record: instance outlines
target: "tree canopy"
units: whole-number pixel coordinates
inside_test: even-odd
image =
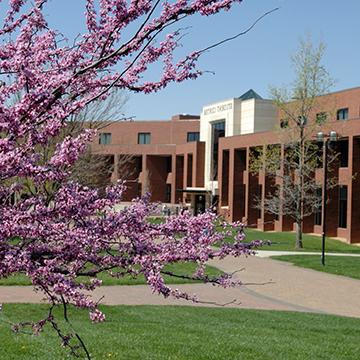
[[[211,258],[251,253],[251,245],[243,245],[242,224],[233,224],[238,231],[233,245],[225,244],[224,234],[216,230],[217,217],[209,211],[195,218],[186,212],[176,217],[169,217],[165,223],[151,224],[147,216],[156,210],[147,197],[136,200],[125,210],[117,212],[112,207],[121,200],[124,184],[119,182],[107,188],[105,196],[100,196],[97,190],[70,181],[71,168],[96,132],[90,128],[75,136],[69,135],[59,141],[51,155],[45,157],[42,149],[66,127],[69,117],[79,112],[94,101],[107,99],[110,89],[115,88],[147,93],[157,91],[172,83],[196,78],[203,73],[197,67],[197,60],[204,50],[191,52],[180,60],[175,60],[174,51],[180,45],[181,30],[166,32],[170,27],[183,19],[196,14],[208,16],[230,8],[242,0],[177,0],[172,2],[143,0],[86,0],[85,7],[86,32],[69,42],[58,31],[49,27],[45,16],[48,0],[8,0],[6,15],[0,26],[0,278],[16,273],[26,274],[52,305],[62,304],[65,316],[67,304],[89,308],[91,321],[103,321],[106,317],[97,308],[100,299],[94,299],[85,292],[101,285],[96,276],[100,271],[108,271],[115,276],[144,274],[147,282],[154,292],[167,296],[196,300],[192,295],[183,293],[166,285],[162,276],[165,264],[181,261],[195,261],[199,266],[194,278],[224,286],[232,284],[230,275],[210,279],[203,274],[204,264]],[[71,344],[71,336],[62,333],[57,326],[50,306],[49,313],[41,321],[30,324],[36,333],[49,321],[61,337],[64,345]],[[145,79],[150,64],[163,62],[163,69],[159,78],[151,81]],[[26,196],[13,201],[14,194],[22,193],[30,180],[32,185]],[[79,276],[91,278],[91,282],[79,281]],[[131,34],[123,33],[131,27]]]

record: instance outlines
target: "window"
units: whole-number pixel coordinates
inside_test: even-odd
[[[314,215],[314,221],[315,225],[321,225],[322,223],[322,188],[320,187],[316,189],[316,201]]]
[[[348,118],[348,108],[342,108],[344,109],[339,109],[337,112],[337,120],[347,120]]]
[[[138,133],[138,144],[150,144],[151,140],[151,133]]]
[[[112,144],[111,143],[111,133],[100,133],[99,136],[99,144],[104,145]]]
[[[341,140],[343,141],[339,141],[337,145],[338,147],[339,157],[340,163],[340,167],[348,167],[348,141],[346,140]]]
[[[187,173],[186,186],[188,187],[192,187],[192,180],[193,160],[193,156],[192,154],[188,154],[187,157]]]
[[[340,186],[339,189],[339,227],[342,228],[346,228],[347,226],[347,186]]]
[[[212,175],[211,173],[212,180],[217,180],[218,178],[218,158],[219,138],[226,136],[225,135],[225,121],[219,121],[221,122],[216,122],[211,125],[212,131],[212,165],[211,170],[212,168]]]
[[[320,112],[316,114],[316,124],[320,125],[325,123],[327,119],[327,113],[325,112]]]
[[[187,142],[199,141],[199,132],[188,132],[187,135]]]

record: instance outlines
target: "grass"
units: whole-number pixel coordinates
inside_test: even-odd
[[[260,240],[269,240],[272,242],[272,246],[263,246],[260,250],[283,251],[297,251],[295,248],[295,233],[291,232],[264,232],[248,228],[245,229],[246,239],[245,241]],[[326,238],[326,252],[353,253],[360,253],[360,247],[347,244],[331,238]],[[321,237],[318,236],[303,234],[303,244],[304,248],[299,251],[321,251]]]
[[[166,217],[162,216],[149,216],[147,219],[150,224],[158,225],[159,224],[165,223],[166,219]]]
[[[295,232],[265,232],[250,228],[245,228],[245,232],[246,236],[245,241],[248,242],[255,240],[271,240],[271,246],[264,245],[260,250],[281,251],[308,251],[321,252],[321,237],[313,235],[303,234],[303,249],[295,249]],[[360,253],[360,246],[354,246],[332,238],[326,237],[326,252],[351,253]],[[165,218],[155,217],[150,219],[151,223],[158,224],[164,221]],[[228,243],[233,241],[233,237],[228,237],[227,239]],[[222,228],[220,225],[216,227],[221,232]]]
[[[130,276],[126,276],[121,278],[117,278],[113,277],[106,272],[98,274],[98,278],[103,281],[103,285],[107,286],[114,285],[136,285],[147,284],[143,275],[142,275],[135,278]],[[195,272],[196,268],[196,264],[188,262],[186,263],[178,263],[169,265],[165,267],[165,270],[173,272],[174,274],[190,276]],[[25,275],[21,274],[16,274],[4,279],[0,279],[0,286],[18,285],[21,286],[27,285],[31,285],[31,283]],[[200,281],[190,280],[173,277],[168,275],[164,275],[165,282],[169,284],[174,284],[195,283]],[[210,277],[216,277],[224,273],[220,270],[211,266],[206,266],[206,274]],[[80,276],[80,280],[86,281],[86,278],[81,278]]]
[[[360,279],[360,257],[333,256],[325,256],[325,266],[321,265],[320,256],[304,255],[289,255],[287,256],[274,256],[271,258],[278,260],[290,262],[297,266],[311,269],[337,275],[341,275],[357,279]]]
[[[123,359],[178,360],[182,359],[243,360],[260,359],[264,360],[283,359],[298,360],[309,359],[344,360],[358,359],[360,350],[358,334],[360,319],[349,318],[316,314],[250,310],[164,306],[111,306],[102,308],[108,319],[105,323],[91,324],[85,311],[69,312],[73,324],[86,343],[93,359]],[[37,336],[11,332],[7,323],[0,322],[1,359],[14,360],[53,360],[69,358],[65,349],[61,347],[55,333],[47,326],[44,332]],[[8,315],[12,321],[22,321],[32,319],[38,319],[46,313],[46,305],[8,305],[4,304],[2,318]]]

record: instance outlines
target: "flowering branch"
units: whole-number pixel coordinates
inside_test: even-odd
[[[171,83],[197,78],[203,73],[196,67],[200,54],[222,43],[215,44],[199,52],[193,52],[179,60],[175,60],[175,52],[181,41],[180,31],[166,32],[173,25],[185,18],[196,14],[207,16],[229,9],[242,0],[155,0],[87,0],[85,5],[86,31],[69,46],[56,30],[49,27],[43,11],[48,0],[8,0],[7,14],[0,27],[0,277],[5,278],[16,273],[25,274],[37,290],[41,291],[51,305],[48,316],[31,326],[35,333],[40,332],[46,322],[50,323],[65,345],[70,345],[70,337],[62,333],[55,320],[52,311],[55,305],[62,305],[66,322],[68,305],[88,309],[92,322],[105,321],[105,316],[88,293],[102,284],[96,275],[105,271],[114,276],[143,274],[152,291],[159,294],[196,301],[196,298],[168,286],[163,278],[165,265],[185,261],[197,262],[198,268],[192,278],[223,286],[235,286],[229,274],[216,278],[207,278],[203,271],[207,260],[228,256],[252,255],[253,244],[243,244],[243,224],[234,224],[233,228],[238,230],[234,244],[227,244],[224,239],[228,232],[216,230],[217,217],[209,211],[194,218],[188,212],[168,219],[164,224],[151,224],[147,218],[157,207],[149,202],[149,198],[135,199],[128,209],[116,213],[114,206],[120,202],[125,184],[119,183],[107,188],[105,195],[69,180],[69,170],[94,135],[92,130],[62,139],[48,157],[42,156],[42,149],[55,141],[67,126],[71,126],[70,115],[77,114],[94,100],[105,100],[112,87],[147,93],[158,91]],[[151,64],[163,62],[163,70],[157,81],[146,81]],[[80,337],[74,334],[88,359],[90,355]],[[136,29],[127,41],[124,34],[130,25]],[[89,282],[78,280],[83,274],[91,278]],[[13,330],[19,330],[22,326],[18,325]]]

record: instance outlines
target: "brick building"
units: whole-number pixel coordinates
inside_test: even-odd
[[[113,157],[114,168],[112,177],[113,181],[124,177],[127,182],[127,191],[124,197],[124,201],[128,201],[149,191],[152,195],[152,200],[168,203],[177,203],[182,196],[174,190],[181,189],[185,186],[203,186],[204,178],[204,154],[205,144],[199,141],[200,116],[176,115],[169,121],[136,121],[116,122],[112,123],[101,130],[97,143],[92,145],[92,152]]]
[[[227,216],[229,220],[240,220],[256,225],[259,229],[280,231],[293,230],[293,224],[288,217],[274,217],[253,207],[253,200],[255,195],[264,197],[271,188],[271,180],[261,171],[257,176],[249,172],[249,155],[253,148],[277,143],[284,152],[284,147],[280,139],[280,129],[281,115],[270,100],[263,99],[251,89],[239,97],[204,106],[200,116],[182,115],[175,116],[169,121],[139,121],[114,123],[101,130],[98,143],[92,145],[92,152],[112,156],[114,160],[113,181],[127,174],[128,189],[123,200],[127,201],[148,191],[152,192],[152,200],[175,204],[181,202],[186,202],[196,212],[201,211],[212,204],[216,204],[218,211]],[[340,137],[336,145],[340,160],[336,164],[337,185],[329,191],[330,201],[327,205],[327,235],[342,238],[351,243],[360,242],[360,223],[359,219],[360,199],[360,88],[353,88],[319,97],[316,108],[309,122],[326,113],[327,119],[326,124],[315,130],[336,131]],[[304,232],[321,234],[321,224],[318,217],[312,215],[304,220]],[[321,185],[323,171],[320,167],[315,173],[316,181]]]

